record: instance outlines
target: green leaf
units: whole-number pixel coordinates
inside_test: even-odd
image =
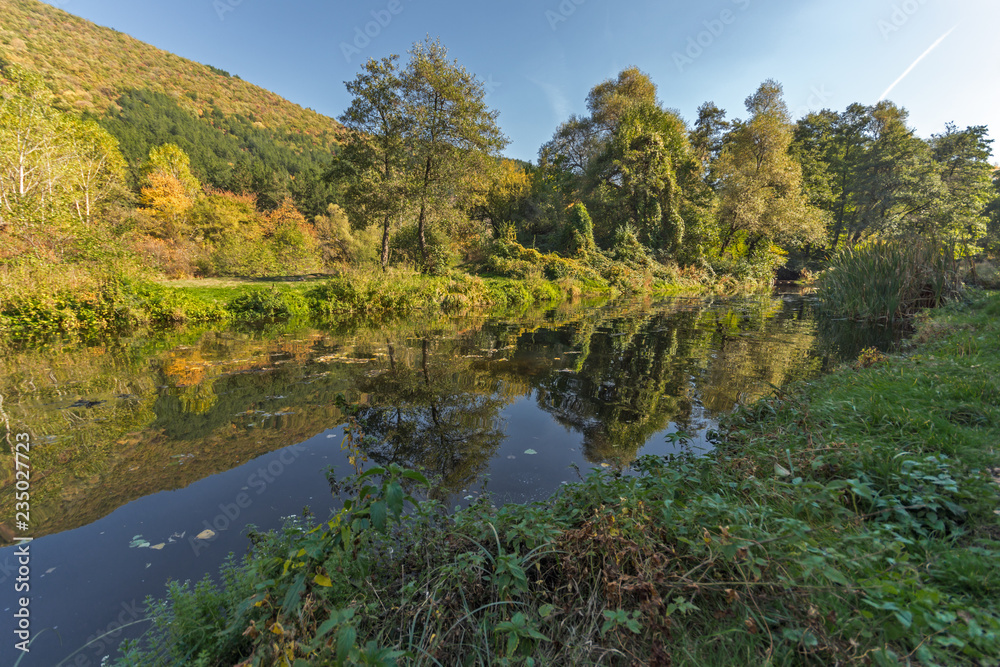
[[[357,635],[355,628],[351,626],[347,626],[340,630],[337,639],[337,657],[339,662],[343,663],[347,658],[356,641]]]
[[[379,501],[372,504],[370,512],[372,523],[376,529],[381,532],[385,530],[387,521],[386,504],[384,501]]]
[[[390,511],[397,518],[401,515],[403,508],[403,493],[401,485],[398,482],[394,481],[388,485],[386,492],[386,502]]]
[[[291,614],[297,608],[301,595],[305,589],[306,575],[304,572],[297,575],[287,592],[282,603],[282,609],[285,614]]]
[[[519,644],[519,635],[513,632],[508,634],[507,645],[507,654],[513,656]]]
[[[322,638],[335,628],[340,622],[338,618],[330,618],[319,627],[315,635],[316,639]]]
[[[419,483],[425,486],[429,486],[429,482],[424,475],[416,471],[412,470],[406,470],[401,473],[404,478],[410,479]]]
[[[314,577],[313,581],[320,586],[325,587],[332,587],[332,581],[327,575],[318,574]]]

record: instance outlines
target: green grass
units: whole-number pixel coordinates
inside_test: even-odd
[[[724,422],[716,453],[706,458],[640,458],[634,477],[599,471],[542,503],[493,507],[487,500],[450,514],[424,497],[422,475],[397,468],[370,469],[344,486],[345,509],[327,521],[293,520],[280,532],[252,533],[253,555],[226,568],[223,587],[172,583],[166,598],[151,605],[155,630],[140,644],[130,644],[119,664],[390,664],[443,665],[481,664],[866,665],[990,665],[1000,652],[1000,493],[989,469],[1000,467],[1000,294],[944,308],[918,323],[915,349],[886,359],[869,351],[852,366],[740,410]]]
[[[507,315],[535,305],[553,304],[586,295],[611,295],[615,293],[606,284],[566,278],[554,282],[540,278],[485,278],[456,272],[443,276],[426,276],[412,271],[394,270],[386,274],[349,273],[338,277],[306,277],[300,280],[278,279],[216,279],[155,282],[140,274],[119,271],[99,275],[83,273],[66,287],[56,281],[44,289],[31,289],[29,279],[6,286],[0,297],[0,333],[12,340],[31,340],[56,335],[92,336],[107,333],[125,333],[152,326],[207,322],[265,323],[307,318],[324,319],[358,316],[379,317],[404,315],[415,312],[461,313],[474,310]]]

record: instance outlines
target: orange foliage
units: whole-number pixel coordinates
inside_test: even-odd
[[[183,185],[177,177],[164,171],[154,171],[148,175],[147,180],[148,184],[141,189],[140,202],[143,206],[155,215],[165,217],[174,220],[193,206],[193,201],[187,194]]]

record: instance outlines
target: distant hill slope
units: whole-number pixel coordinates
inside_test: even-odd
[[[61,108],[103,116],[123,92],[134,89],[158,92],[173,98],[182,109],[209,121],[214,108],[226,116],[244,116],[259,129],[266,130],[293,151],[301,152],[304,142],[318,148],[333,148],[341,128],[335,120],[290,102],[271,92],[215,68],[186,59],[144,43],[118,31],[100,26],[36,0],[0,0],[0,64],[17,63],[41,73],[55,93]],[[298,141],[287,141],[287,135],[301,135]]]

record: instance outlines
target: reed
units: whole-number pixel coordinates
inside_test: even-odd
[[[892,321],[911,316],[922,308],[935,307],[958,292],[961,286],[956,269],[945,248],[931,241],[911,242],[895,240],[870,242],[842,250],[834,258],[830,268],[819,279],[819,297],[826,310],[832,314],[857,320]]]

